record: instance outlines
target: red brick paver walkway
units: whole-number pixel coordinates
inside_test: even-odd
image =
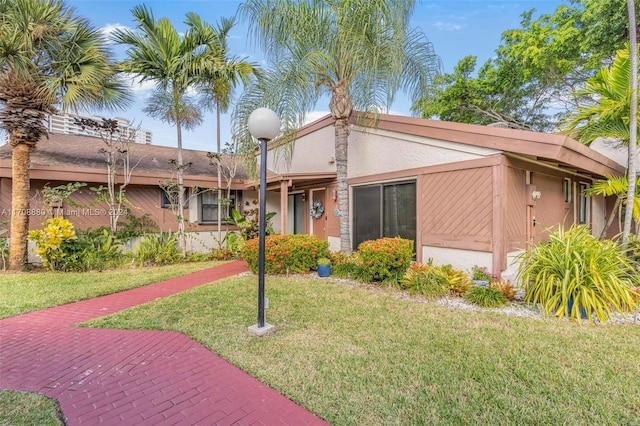
[[[73,324],[109,314],[245,271],[247,267],[239,261],[124,292],[17,316],[0,321],[0,388],[38,392],[58,400],[68,425],[265,425],[325,425],[323,421],[187,337],[177,332],[153,331],[134,331],[76,328]]]

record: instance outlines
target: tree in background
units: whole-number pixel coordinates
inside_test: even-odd
[[[126,206],[132,205],[126,196],[126,188],[130,182],[133,170],[141,160],[132,165],[130,159],[130,152],[137,132],[119,127],[117,120],[103,118],[99,121],[89,118],[76,118],[76,123],[83,128],[88,128],[98,133],[105,146],[98,151],[104,156],[107,170],[107,184],[105,189],[102,185],[96,188],[89,188],[96,193],[96,201],[105,201],[108,206],[110,229],[112,235],[116,235],[119,218],[125,215]],[[120,176],[120,183],[116,182]]]
[[[218,42],[209,48],[216,50],[220,48],[220,52],[213,52],[222,58],[222,65],[210,73],[205,73],[200,77],[199,90],[202,96],[202,101],[206,109],[214,109],[216,117],[216,155],[210,157],[217,170],[218,193],[217,198],[217,236],[219,244],[222,240],[221,229],[222,225],[223,195],[222,177],[223,173],[221,138],[221,113],[227,112],[231,104],[235,87],[241,82],[245,85],[258,69],[257,65],[236,57],[230,56],[227,40],[229,33],[235,24],[235,19],[222,18],[215,33]],[[199,23],[202,30],[214,31],[205,24]]]
[[[189,90],[195,88],[201,75],[215,72],[222,64],[221,49],[211,49],[218,41],[210,27],[203,25],[199,16],[190,12],[186,16],[187,31],[183,35],[179,34],[168,18],[162,18],[156,21],[152,11],[142,4],[133,8],[132,13],[137,23],[137,32],[126,29],[118,29],[114,34],[114,40],[118,43],[127,45],[127,59],[120,63],[120,69],[139,77],[141,81],[150,80],[156,82],[156,89],[149,99],[144,111],[149,115],[175,125],[177,134],[177,158],[175,162],[177,181],[177,212],[179,239],[182,252],[186,256],[185,218],[184,214],[185,202],[184,171],[189,166],[182,161],[182,130],[192,128],[202,123],[202,112],[194,97],[188,94]]]
[[[12,152],[12,208],[9,265],[11,269],[21,269],[27,260],[27,243],[30,178],[29,168],[30,154],[42,137],[48,134],[44,121],[47,115],[57,112],[57,107],[64,110],[92,106],[113,108],[126,104],[129,99],[125,87],[117,77],[106,42],[98,31],[61,1],[52,0],[0,0],[0,117],[0,126],[8,133]]]
[[[305,113],[312,110],[321,96],[330,96],[329,108],[335,123],[335,151],[337,178],[338,205],[340,212],[340,244],[342,252],[351,253],[347,175],[349,122],[354,110],[377,113],[388,108],[398,90],[404,90],[416,101],[441,71],[441,62],[423,33],[408,26],[415,4],[413,0],[287,0],[248,0],[240,8],[239,13],[249,21],[249,31],[262,46],[271,67],[243,97],[234,110],[233,124],[234,136],[253,150],[253,143],[246,127],[247,116],[258,106],[268,106],[278,114],[287,131],[303,125]]]
[[[529,128],[533,130],[547,131],[555,128],[563,115],[576,109],[577,103],[574,93],[602,67],[610,64],[617,50],[622,48],[629,35],[627,10],[623,1],[600,0],[572,0],[569,5],[563,3],[553,14],[544,14],[534,20],[534,9],[522,14],[521,28],[503,31],[502,43],[496,50],[496,58],[487,61],[480,69],[476,78],[472,76],[475,64],[470,67],[469,57],[462,59],[453,74],[448,74],[438,81],[433,91],[425,93],[424,99],[413,107],[424,116],[480,124],[497,121],[503,121],[516,128]],[[462,113],[448,107],[448,101],[455,100],[457,95],[460,100],[457,104]]]

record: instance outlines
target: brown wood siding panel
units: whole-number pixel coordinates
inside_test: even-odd
[[[426,245],[486,251],[491,251],[492,245],[492,233],[493,213],[492,202],[493,196],[492,167],[485,167],[456,171],[428,174],[421,177],[421,184],[422,190],[419,196],[419,206],[421,213],[419,226],[422,244]]]
[[[505,231],[507,239],[507,251],[512,251],[526,248],[526,210],[527,198],[525,180],[525,170],[508,167],[507,178],[507,208],[505,222]]]

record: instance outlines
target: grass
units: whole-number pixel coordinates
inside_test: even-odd
[[[0,425],[15,426],[28,426],[32,425],[47,426],[62,426],[64,423],[61,418],[60,410],[57,403],[41,394],[4,390],[0,390]]]
[[[0,319],[20,314],[112,293],[138,287],[200,270],[219,264],[221,262],[210,261],[178,264],[159,267],[127,268],[99,272],[73,273],[56,272],[26,273],[1,273],[0,296]]]
[[[640,424],[640,327],[632,325],[584,325],[563,321],[514,317],[487,312],[467,312],[396,297],[390,292],[305,277],[267,277],[266,289],[270,304],[266,319],[277,327],[276,335],[264,338],[250,337],[246,327],[256,322],[256,277],[241,276],[227,279],[88,323],[87,326],[134,329],[160,329],[181,331],[334,425],[422,424],[445,425],[482,424],[492,425],[595,424],[601,425]]]

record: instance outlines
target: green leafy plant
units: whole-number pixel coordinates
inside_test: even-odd
[[[372,281],[377,281],[381,282],[387,280],[400,281],[410,264],[413,256],[413,241],[397,237],[395,238],[383,238],[376,240],[366,241],[360,244],[358,248],[362,261],[363,274],[370,276]]]
[[[361,276],[362,266],[362,260],[360,257],[359,253],[355,252],[350,255],[347,255],[342,252],[332,252],[330,256],[332,267],[332,273],[335,277],[350,279],[356,279]]]
[[[36,253],[41,257],[44,267],[53,270],[57,269],[58,265],[66,254],[65,249],[72,241],[77,239],[76,233],[73,224],[68,220],[61,217],[57,217],[45,220],[43,229],[29,231],[29,239],[36,242]]]
[[[179,249],[177,246],[177,235],[171,232],[161,232],[154,234],[147,234],[141,241],[135,253],[135,259],[139,265],[162,265],[175,263],[182,257]]]
[[[585,312],[589,323],[596,318],[603,322],[610,318],[612,311],[631,312],[638,306],[633,296],[633,288],[639,284],[639,276],[632,262],[616,242],[609,240],[601,241],[591,235],[589,229],[584,226],[574,226],[567,230],[562,227],[550,234],[549,241],[541,243],[519,256],[520,264],[518,275],[526,292],[525,301],[539,305],[545,313],[554,315],[560,318],[567,317],[581,320],[581,311]],[[574,302],[569,310],[569,300]]]
[[[309,271],[317,267],[319,258],[329,258],[328,241],[321,240],[312,235],[294,234],[292,235],[271,235],[266,237],[265,242],[265,272],[272,274],[301,273]],[[258,239],[256,238],[246,242],[242,250],[242,257],[248,264],[252,272],[256,273],[258,270]]]
[[[436,298],[444,296],[449,291],[449,284],[446,276],[436,267],[429,265],[415,263],[410,265],[400,282],[401,288],[405,289],[412,294],[419,294],[428,298]]]
[[[65,255],[59,263],[59,269],[66,271],[75,271],[102,270],[118,266],[122,264],[126,257],[121,250],[122,244],[111,234],[109,229],[102,227],[94,230],[90,229],[83,231],[76,231],[76,239],[64,246]]]
[[[477,286],[472,286],[464,295],[465,300],[482,307],[499,307],[505,305],[507,302],[507,298],[500,289],[489,286],[485,287]]]
[[[320,257],[322,258],[318,258],[317,263],[318,266],[322,265],[326,266],[327,265],[331,265],[331,262],[329,258],[325,257]]]
[[[250,209],[251,205],[248,201],[245,204],[246,208],[241,213],[234,209],[231,209],[230,218],[225,220],[224,223],[237,226],[238,229],[242,237],[245,241],[258,237],[259,231],[259,209],[254,206],[258,204],[258,200],[253,200],[254,207]],[[270,221],[276,214],[275,212],[265,212],[266,226],[265,234],[268,235],[274,234],[274,231]]]
[[[147,234],[157,232],[160,230],[156,222],[152,219],[150,214],[146,213],[140,216],[136,216],[130,213],[125,216],[125,221],[118,222],[118,229],[115,234],[116,238],[122,241],[127,241],[133,238]]]

